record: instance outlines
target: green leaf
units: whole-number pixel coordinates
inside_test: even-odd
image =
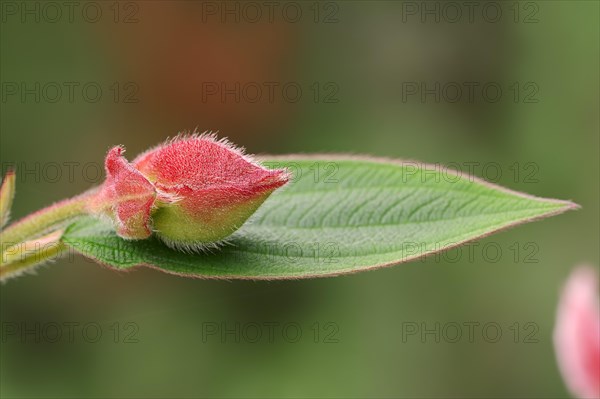
[[[116,236],[112,227],[106,222],[88,218],[79,219],[67,229],[63,238],[66,243],[84,255],[119,269],[126,269],[140,265],[155,267],[166,272],[193,277],[212,278],[279,279],[321,277],[361,271],[394,265],[461,244],[518,224],[557,214],[578,207],[572,202],[538,198],[499,187],[467,175],[428,165],[389,160],[321,155],[322,156],[271,157],[265,164],[270,167],[288,167],[294,175],[293,181],[286,187],[275,192],[253,216],[233,235],[223,247],[206,253],[188,254],[171,250],[155,238],[138,241],[126,241]]]
[[[14,198],[15,191],[16,177],[14,170],[9,170],[6,174],[0,186],[0,229],[5,225],[9,218],[10,212]]]

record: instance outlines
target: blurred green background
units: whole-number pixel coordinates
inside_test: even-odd
[[[444,2],[277,2],[272,17],[261,2],[259,22],[254,10],[239,2],[81,2],[72,12],[61,3],[3,1],[0,45],[2,94],[0,122],[2,172],[12,164],[29,173],[18,174],[14,219],[99,183],[104,154],[111,145],[125,144],[129,157],[185,129],[212,130],[255,153],[341,152],[360,153],[465,166],[473,162],[475,174],[529,194],[575,200],[583,209],[482,239],[472,258],[462,254],[418,261],[386,269],[331,279],[281,282],[208,281],[185,279],[143,268],[122,274],[77,257],[60,260],[1,286],[0,396],[5,397],[492,397],[568,397],[557,368],[552,345],[553,322],[560,286],[572,268],[582,262],[599,265],[599,2],[593,1],[475,2],[473,14],[459,2],[460,19]],[[460,341],[453,344],[454,331],[442,327],[471,322],[480,323],[470,343],[464,326]],[[214,84],[232,86],[241,84],[240,100],[205,91]],[[409,323],[433,329],[439,323],[441,337],[402,334]],[[429,89],[440,83],[440,95],[409,95],[406,89],[423,81]],[[488,342],[480,327],[495,322],[503,331],[497,343]],[[464,81],[477,83],[472,102],[465,93],[453,103],[455,82],[465,90]],[[494,103],[482,94],[482,85],[502,88],[502,96]],[[285,335],[281,327],[291,323],[302,332],[297,342]],[[296,103],[281,93],[283,85],[303,90]],[[257,102],[251,89],[275,83],[272,99],[265,90]],[[233,333],[221,338],[223,328],[233,329],[240,325],[239,343]],[[54,323],[61,325],[62,338],[52,343]],[[257,323],[264,331],[258,343],[251,342]],[[71,343],[64,323],[77,323]],[[86,342],[98,327],[102,328],[98,343]],[[272,342],[267,338],[268,323],[277,323]],[[208,326],[220,329],[216,335],[205,335]],[[529,332],[536,342],[525,342]]]

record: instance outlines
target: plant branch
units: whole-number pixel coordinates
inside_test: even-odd
[[[6,248],[40,236],[60,226],[67,221],[76,217],[87,213],[86,206],[89,199],[93,191],[88,191],[78,196],[61,201],[27,216],[9,226],[0,233],[0,242],[3,253]]]

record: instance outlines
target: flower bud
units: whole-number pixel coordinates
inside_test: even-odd
[[[600,309],[598,291],[598,277],[595,269],[587,266],[581,266],[572,272],[563,290],[558,309],[554,337],[555,348],[559,366],[568,388],[577,398],[600,398]]]
[[[89,204],[90,209],[93,213],[108,215],[114,220],[118,236],[128,239],[143,239],[151,236],[151,213],[156,197],[156,191],[153,185],[122,156],[125,150],[119,146],[113,148],[109,151],[105,160],[106,180],[98,193]]]
[[[106,161],[107,179],[93,201],[92,212],[108,214],[115,221],[118,235],[127,239],[147,238],[152,231],[170,247],[187,250],[199,249],[224,239],[235,231],[248,219],[273,191],[287,183],[289,176],[285,170],[268,170],[225,140],[217,140],[213,135],[191,135],[178,137],[140,155],[131,164],[124,159],[122,147],[116,147],[109,151]]]

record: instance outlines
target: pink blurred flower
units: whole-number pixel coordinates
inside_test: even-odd
[[[124,147],[114,147],[108,153],[105,163],[107,179],[89,204],[90,212],[107,215],[114,221],[118,235],[127,239],[141,239],[149,237],[153,232],[171,247],[188,250],[194,250],[224,239],[235,231],[248,219],[273,191],[287,183],[290,175],[284,170],[268,170],[225,140],[218,140],[212,135],[193,135],[178,137],[140,155],[131,164],[123,157]]]
[[[600,309],[598,291],[598,276],[594,268],[582,266],[576,269],[572,273],[563,289],[558,309],[554,337],[554,343],[559,366],[568,387],[574,395],[580,398],[600,398]]]

